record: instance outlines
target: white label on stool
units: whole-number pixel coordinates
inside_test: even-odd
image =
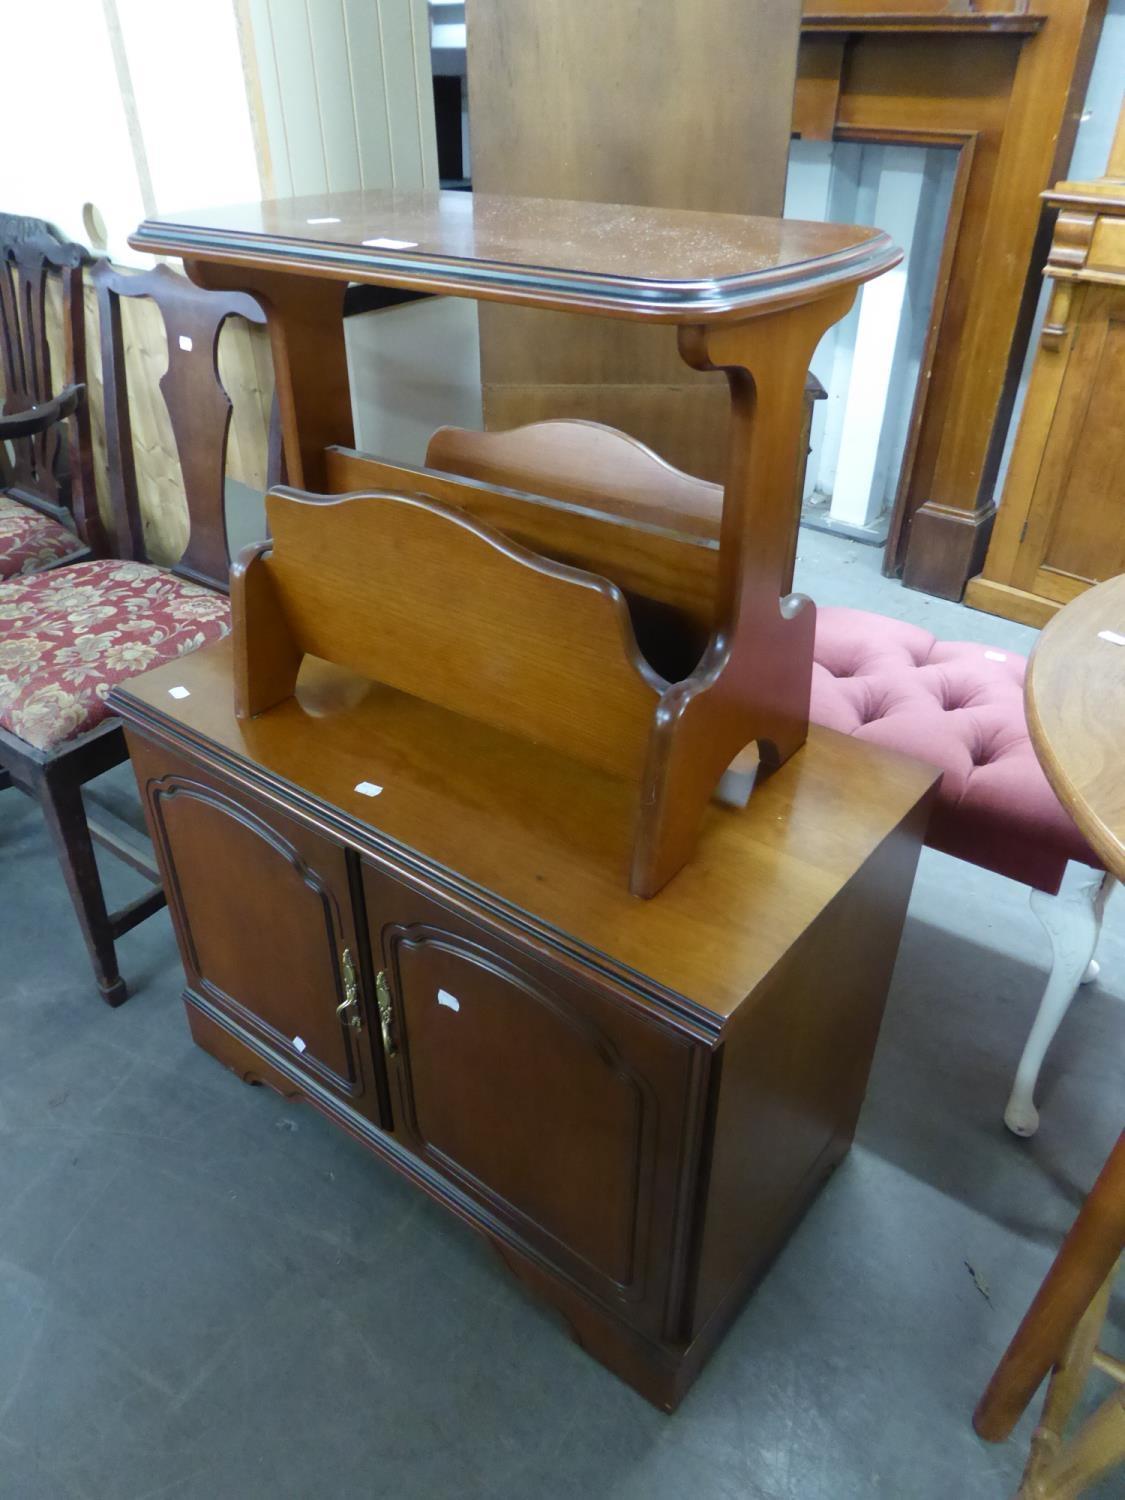
[[[983,653],[987,659],[1000,662],[1004,662],[1008,659],[1006,654],[995,650],[987,650]]]
[[[293,1046],[299,1053],[303,1053],[306,1049],[307,1044],[305,1042],[300,1036],[295,1036],[293,1039]]]
[[[176,699],[183,699],[190,696],[190,692],[185,686],[174,686],[168,690],[169,695]]]
[[[1098,638],[1115,645],[1125,646],[1125,636],[1109,629],[1098,632]]]
[[[178,342],[180,349],[186,352],[191,352],[193,348],[193,342],[191,337],[186,335],[179,335]]]
[[[460,1010],[460,1003],[458,999],[448,991],[439,988],[437,995],[439,1005],[444,1006],[456,1012]]]
[[[356,792],[369,797],[374,797],[380,795],[383,789],[382,786],[369,781],[362,781],[353,788]]]
[[[366,247],[394,250],[403,250],[417,247],[418,242],[412,242],[383,237],[377,237],[361,241],[362,245]]]

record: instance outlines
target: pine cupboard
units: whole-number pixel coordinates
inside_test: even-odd
[[[981,574],[969,582],[965,601],[974,607],[1037,626],[1045,624],[1061,607],[1093,585],[1125,571],[1125,284],[1125,114],[1123,110],[1106,177],[1090,183],[1062,182],[1043,198],[1059,211],[1046,272],[1054,283],[993,537]]]

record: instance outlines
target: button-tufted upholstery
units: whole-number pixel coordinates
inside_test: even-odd
[[[1050,893],[1057,891],[1069,858],[1100,868],[1100,864],[1051,789],[1036,758],[1026,726],[1022,692],[1026,663],[1022,656],[973,643],[942,641],[920,627],[866,612],[832,606],[818,610],[811,706],[812,722],[905,752],[942,768],[944,774],[926,841],[934,847]]]

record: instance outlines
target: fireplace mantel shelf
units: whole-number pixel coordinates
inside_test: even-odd
[[[980,12],[957,14],[915,13],[880,13],[851,15],[836,13],[806,13],[802,17],[801,28],[804,35],[849,34],[871,32],[910,34],[964,34],[1029,35],[1037,33],[1045,23],[1046,17],[1040,14],[999,12]]]

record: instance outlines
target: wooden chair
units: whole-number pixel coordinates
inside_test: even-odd
[[[1007,1438],[1045,1377],[1051,1375],[1041,1418],[1033,1436],[1029,1458],[1017,1500],[1075,1500],[1094,1480],[1125,1461],[1125,1364],[1097,1347],[1110,1299],[1117,1262],[1125,1245],[1125,1133],[1121,1134],[1030,1307],[994,1373],[973,1417],[978,1435],[994,1443]],[[1069,1439],[1064,1435],[1067,1423],[1094,1369],[1114,1380],[1117,1387]]]
[[[0,216],[0,353],[5,395],[0,425],[0,581],[104,554],[106,542],[98,515],[93,480],[89,414],[85,397],[85,336],[83,269],[90,259],[83,246],[62,241],[45,221]],[[69,385],[61,389],[53,378],[46,331],[48,284],[55,275],[61,280]],[[3,443],[11,443],[11,460]]]
[[[127,994],[115,954],[115,940],[165,903],[149,852],[119,820],[87,820],[82,785],[128,757],[123,732],[104,704],[113,684],[223,636],[229,628],[227,540],[224,483],[231,404],[217,372],[219,330],[231,315],[263,324],[261,307],[247,295],[204,292],[165,267],[140,275],[121,273],[102,261],[90,272],[99,304],[110,492],[119,557],[96,559],[10,582],[0,588],[0,766],[15,785],[39,801],[50,830],[101,992],[108,1004],[118,1005]],[[160,383],[180,459],[189,519],[189,542],[177,563],[168,569],[147,561],[133,452],[120,309],[121,297],[149,297],[161,310],[168,341],[168,368]],[[94,855],[95,839],[155,883],[119,911],[108,911]]]

